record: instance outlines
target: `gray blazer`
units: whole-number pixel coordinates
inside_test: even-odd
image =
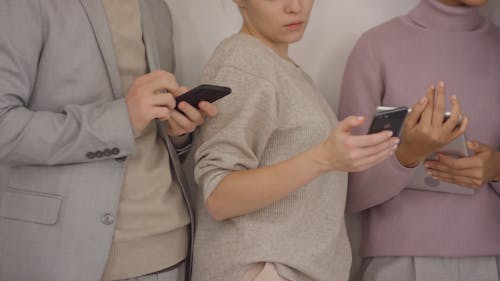
[[[100,281],[112,241],[124,170],[124,161],[134,148],[134,138],[122,92],[110,33],[101,0],[0,0],[0,165],[0,235],[0,281],[63,281]],[[170,71],[174,69],[171,16],[167,6],[163,0],[141,0],[142,25],[150,70],[161,68]],[[174,149],[169,149],[172,159],[176,161],[176,173],[184,190],[184,183]]]

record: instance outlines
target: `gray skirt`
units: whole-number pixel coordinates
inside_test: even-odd
[[[436,257],[380,257],[366,258],[363,260],[359,278],[355,279],[361,281],[500,281],[500,256],[494,257],[468,257],[458,258]]]

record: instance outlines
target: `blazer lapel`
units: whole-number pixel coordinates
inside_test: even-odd
[[[143,38],[146,50],[146,54],[148,66],[150,71],[156,70],[160,68],[160,64],[158,51],[157,46],[154,21],[153,23],[152,16],[150,12],[150,8],[148,6],[148,1],[144,0],[143,1],[139,1],[140,5],[141,13],[141,22],[143,34]]]
[[[112,39],[111,31],[110,31],[105,12],[100,0],[80,0],[80,1],[86,12],[94,32],[104,62],[107,70],[108,76],[112,87],[114,98],[121,98],[125,95],[122,91],[119,73],[117,66]]]

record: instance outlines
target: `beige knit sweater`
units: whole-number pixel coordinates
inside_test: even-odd
[[[140,137],[135,139],[135,150],[127,159],[126,168],[113,241],[103,280],[114,280],[134,277],[150,273],[172,266],[185,258],[187,253],[188,234],[186,225],[190,222],[179,185],[173,180],[169,160],[169,154],[163,141],[157,132],[156,122],[151,122]],[[142,40],[141,18],[138,0],[102,0],[107,15],[112,37],[123,90],[127,92],[135,79],[147,72],[146,55],[144,44]]]
[[[195,248],[193,281],[234,281],[240,279],[250,264],[264,261],[276,263],[280,275],[292,281],[343,281],[347,280],[351,260],[344,220],[344,211],[347,183],[347,174],[334,172],[321,176],[282,200],[253,213],[220,222],[213,220],[204,207],[204,202],[223,178],[232,171],[257,168],[285,160],[325,140],[337,123],[335,115],[308,75],[295,65],[283,59],[270,49],[249,35],[237,34],[223,41],[216,50],[204,71],[203,82],[228,86],[233,89],[233,93],[217,102],[220,115],[207,121],[196,136],[195,176],[200,188],[198,207],[198,224]]]

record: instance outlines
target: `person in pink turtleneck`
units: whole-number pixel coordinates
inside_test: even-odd
[[[366,32],[358,41],[346,65],[339,107],[339,119],[351,115],[373,116],[378,105],[395,106],[405,105],[413,108],[405,123],[401,143],[393,157],[367,171],[350,174],[346,210],[348,214],[362,213],[362,238],[360,252],[363,262],[359,280],[368,281],[448,281],[500,281],[500,182],[500,96],[500,28],[479,16],[477,8],[488,0],[422,0],[408,15],[395,18]],[[406,188],[414,175],[415,167],[423,162],[433,177],[477,190],[471,196],[414,190]],[[440,155],[438,161],[424,162],[425,156],[437,150],[465,132],[469,141],[469,149],[475,153],[471,157],[455,159]],[[443,111],[452,111],[452,117],[443,124]],[[455,128],[460,114],[462,118],[461,127]],[[429,88],[427,96],[421,97],[429,85],[437,85]],[[367,132],[367,125],[359,132]]]

